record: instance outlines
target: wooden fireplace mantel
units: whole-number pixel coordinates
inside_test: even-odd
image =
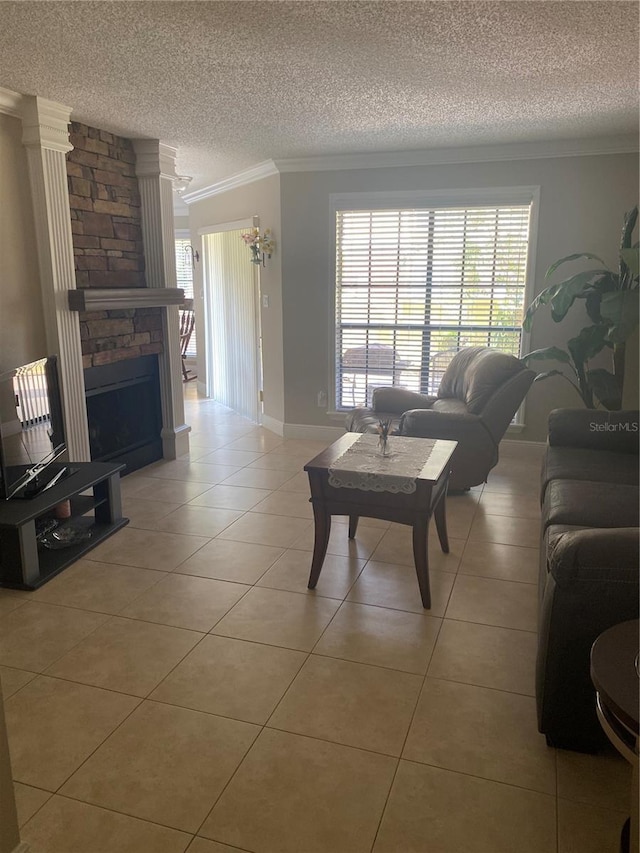
[[[68,303],[71,311],[90,311],[123,310],[136,308],[157,307],[162,307],[182,304],[185,300],[184,291],[180,288],[86,288],[68,290]]]

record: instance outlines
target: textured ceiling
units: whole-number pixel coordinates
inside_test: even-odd
[[[265,160],[339,153],[410,150],[497,143],[596,137],[638,130],[638,2],[357,2],[151,2],[59,2],[0,2],[0,86],[73,106],[74,119],[127,136],[151,136],[179,149],[178,172],[195,176],[190,192]]]

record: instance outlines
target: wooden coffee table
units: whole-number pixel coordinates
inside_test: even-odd
[[[445,504],[451,457],[457,445],[455,441],[437,440],[430,456],[416,480],[416,491],[410,494],[361,490],[357,488],[334,487],[329,484],[329,470],[338,458],[352,445],[363,436],[359,433],[347,433],[304,466],[309,477],[315,524],[314,550],[308,588],[314,589],[318,581],[327,550],[331,528],[331,516],[349,516],[349,539],[355,538],[359,516],[370,517],[408,525],[413,528],[413,551],[416,571],[423,607],[431,608],[428,562],[428,534],[430,517],[434,515],[439,541],[444,554],[449,552],[446,524]],[[425,439],[403,437],[403,441],[421,442]],[[389,442],[393,446],[393,436]]]

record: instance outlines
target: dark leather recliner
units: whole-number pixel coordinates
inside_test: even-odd
[[[418,394],[398,387],[378,388],[373,393],[372,408],[357,408],[346,417],[347,431],[374,432],[380,419],[393,419],[396,433],[407,436],[454,440],[459,444],[451,460],[450,490],[461,490],[486,481],[489,472],[498,462],[498,445],[533,381],[535,373],[514,357],[491,348],[475,347],[461,350],[454,356],[445,372],[436,397]]]

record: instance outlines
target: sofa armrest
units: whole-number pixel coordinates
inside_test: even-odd
[[[639,411],[617,411],[613,412],[587,409],[556,409],[550,413],[548,422],[549,434],[549,444],[553,446],[564,446],[638,454],[639,424]]]
[[[549,539],[547,552],[548,568],[559,587],[567,587],[574,583],[582,581],[604,581],[610,583],[638,583],[640,554],[639,528],[626,527],[624,528],[588,528],[559,533]]]
[[[479,416],[466,412],[444,412],[440,410],[424,409],[414,409],[405,412],[400,420],[399,431],[400,435],[458,440],[481,431],[488,434]]]
[[[373,411],[400,415],[411,409],[429,409],[438,398],[421,394],[397,387],[381,387],[375,389],[373,393],[372,404]]]

